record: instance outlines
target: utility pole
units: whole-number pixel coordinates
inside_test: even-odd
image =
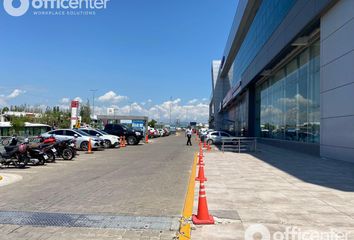
[[[131,116],[132,108],[132,103],[134,102],[128,102],[130,106],[129,115],[130,116]]]
[[[93,106],[92,109],[92,115],[94,119],[95,113],[95,93],[99,90],[97,89],[92,89],[88,91],[92,92],[93,105],[91,106]]]
[[[170,108],[169,119],[170,117],[169,124],[171,128],[171,124],[172,118],[171,119],[172,110],[172,95],[170,98]]]

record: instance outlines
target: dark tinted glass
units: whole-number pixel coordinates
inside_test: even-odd
[[[57,130],[55,131],[54,131],[50,134],[59,135],[64,135],[64,131],[62,130]]]
[[[68,130],[66,130],[65,135],[70,136],[74,136],[75,134],[75,132]]]

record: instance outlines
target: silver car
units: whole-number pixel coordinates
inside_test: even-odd
[[[76,138],[76,144],[77,148],[86,151],[88,150],[88,144],[90,139],[91,139],[91,143],[92,149],[96,149],[100,147],[101,147],[101,139],[97,138],[98,137],[93,137],[84,132],[79,130],[67,129],[57,129],[59,130],[55,130],[42,134],[41,136],[46,138],[51,136],[55,136],[56,139],[61,140],[65,140],[72,139]]]
[[[233,137],[233,136],[223,131],[213,131],[211,132],[207,133],[205,141],[209,144],[221,144],[223,138],[228,138]]]

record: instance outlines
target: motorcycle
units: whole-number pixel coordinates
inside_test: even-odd
[[[8,167],[13,164],[16,168],[25,168],[30,160],[28,156],[27,155],[27,144],[21,143],[23,144],[17,145],[18,141],[16,137],[13,137],[10,144],[9,145],[4,147],[5,148],[5,152],[0,153],[0,167],[4,166]]]
[[[55,158],[56,150],[54,146],[56,144],[52,143],[45,143],[41,141],[41,143],[36,143],[29,145],[29,149],[28,151],[31,158],[35,158],[39,160],[41,165],[42,165],[45,163],[51,163],[55,162]]]
[[[76,155],[75,143],[75,139],[70,139],[66,140],[55,143],[53,147],[56,149],[56,156],[61,157],[65,160],[72,160]]]

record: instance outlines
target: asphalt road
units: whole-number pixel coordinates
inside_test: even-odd
[[[32,167],[24,170],[10,169],[0,170],[0,172],[18,174],[24,177],[22,181],[0,188],[0,240],[6,233],[6,239],[21,239],[22,234],[27,239],[58,239],[81,238],[104,239],[109,236],[126,239],[169,239],[170,233],[166,232],[167,228],[163,223],[174,225],[182,210],[190,170],[196,146],[186,147],[184,136],[170,136],[170,137],[155,139],[151,144],[132,146],[122,149],[113,149],[97,152],[92,155],[81,154],[75,161],[61,161],[41,167]],[[78,224],[76,229],[68,228],[62,222],[62,213],[66,213],[74,223]],[[101,227],[97,224],[109,220],[109,223],[101,228],[113,228],[108,235],[95,233],[94,229]],[[34,232],[43,232],[40,236],[31,236],[35,224],[39,224]],[[91,235],[84,235],[86,225]],[[146,231],[140,230],[142,224],[146,224]],[[89,222],[81,223],[82,217]],[[130,226],[134,229],[139,231],[130,232]],[[51,224],[45,219],[49,216]],[[102,221],[95,221],[91,219],[102,219]],[[134,225],[137,220],[141,224]],[[47,226],[42,226],[44,221]],[[32,214],[37,214],[34,218]],[[147,237],[143,235],[147,232]],[[66,237],[65,232],[69,233]]]

